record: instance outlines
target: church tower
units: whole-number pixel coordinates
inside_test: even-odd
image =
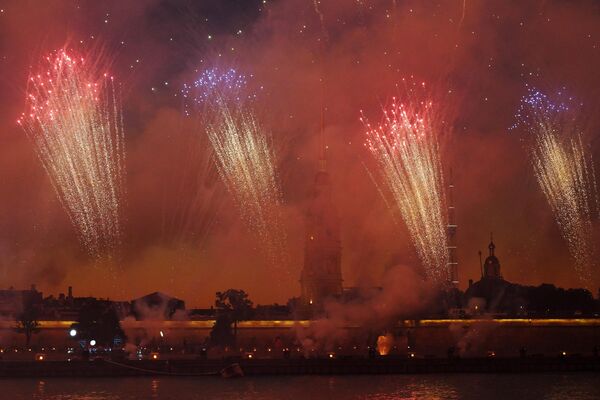
[[[495,254],[495,249],[496,247],[493,241],[493,237],[494,236],[490,235],[490,243],[488,247],[489,251],[489,254],[485,261],[484,266],[484,273],[483,278],[494,279],[503,279],[500,268],[500,264],[499,260]]]
[[[342,293],[341,256],[340,223],[337,210],[332,200],[330,176],[327,170],[324,145],[322,144],[319,166],[310,195],[310,199],[305,218],[305,238],[304,263],[301,275],[301,299],[304,305],[317,310],[323,305],[325,299],[332,297],[339,297]]]

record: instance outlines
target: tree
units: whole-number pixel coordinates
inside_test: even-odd
[[[217,321],[219,314],[226,315],[229,320],[229,324],[233,323],[234,329],[233,333],[234,339],[237,338],[237,323],[240,321],[250,319],[253,309],[253,303],[249,300],[248,295],[243,290],[229,289],[223,292],[216,292],[216,298],[215,305],[217,309]]]
[[[234,344],[234,339],[231,326],[232,323],[228,315],[222,314],[217,316],[215,323],[210,333],[210,343],[213,345],[225,347],[226,346],[230,346]]]
[[[31,339],[32,335],[40,331],[39,324],[39,307],[31,301],[28,300],[24,303],[22,311],[17,314],[16,319],[17,324],[16,328],[16,332],[25,334],[26,342],[26,346],[29,346]]]
[[[107,304],[95,300],[87,303],[81,308],[77,322],[71,326],[77,331],[77,336],[81,339],[88,341],[93,339],[99,345],[112,347],[115,338],[119,337],[125,341],[125,335],[123,329],[121,328],[119,318],[114,308]]]

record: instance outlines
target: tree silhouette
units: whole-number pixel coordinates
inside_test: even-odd
[[[230,346],[234,344],[234,338],[231,326],[232,322],[229,318],[229,316],[224,314],[217,315],[217,317],[212,329],[210,333],[210,343],[213,345],[225,347],[226,346]]]
[[[26,346],[29,346],[31,339],[32,335],[39,332],[39,323],[38,319],[40,314],[39,307],[31,301],[25,301],[23,308],[21,312],[17,314],[16,319],[17,324],[16,328],[16,332],[25,334],[26,342]]]
[[[232,322],[234,326],[234,339],[237,338],[237,323],[240,321],[246,320],[251,317],[253,309],[253,303],[249,300],[248,295],[244,290],[229,289],[223,292],[217,292],[216,295],[215,307],[217,308],[217,318],[219,315],[226,315],[231,323]]]
[[[72,325],[72,328],[76,330],[79,338],[88,341],[94,339],[98,345],[112,346],[116,337],[119,337],[125,341],[125,334],[121,327],[118,316],[114,308],[109,305],[96,301],[90,301],[81,308],[77,322]]]

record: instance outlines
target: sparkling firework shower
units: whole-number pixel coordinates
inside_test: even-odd
[[[285,260],[285,234],[281,219],[282,197],[275,166],[275,155],[272,149],[271,137],[260,124],[248,101],[256,96],[245,94],[246,78],[232,69],[221,73],[217,68],[206,71],[193,85],[184,88],[184,96],[202,110],[206,124],[206,132],[213,150],[218,171],[228,190],[232,195],[244,221],[252,232],[256,232],[259,238],[264,245],[271,262],[281,265]]]
[[[589,281],[594,263],[594,248],[592,238],[592,222],[594,211],[597,207],[597,194],[592,160],[583,141],[582,133],[576,126],[574,117],[567,103],[553,103],[548,96],[530,87],[528,95],[523,98],[516,119],[534,135],[531,148],[531,160],[537,180],[554,214],[562,234],[575,261],[575,266],[581,280],[585,282]]]
[[[384,111],[384,120],[379,126],[373,126],[365,119],[361,118],[367,129],[366,145],[376,160],[378,167],[376,181],[387,204],[398,210],[409,231],[410,235],[429,278],[440,282],[448,279],[447,227],[444,206],[443,180],[438,141],[440,123],[434,115],[431,102],[421,103],[399,103],[395,98],[390,108]]]
[[[113,253],[120,241],[121,230],[125,152],[124,145],[124,133],[120,105],[115,90],[113,78],[99,71],[97,64],[70,55],[64,50],[44,59],[45,71],[30,77],[27,96],[28,110],[18,121],[34,144],[37,154],[50,178],[57,195],[75,227],[81,242],[93,257]]]

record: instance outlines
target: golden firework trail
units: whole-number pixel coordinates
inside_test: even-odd
[[[423,103],[398,103],[395,98],[390,108],[384,111],[384,117],[381,125],[373,126],[365,119],[361,118],[367,129],[366,146],[378,164],[377,184],[387,204],[392,204],[392,212],[398,211],[407,227],[414,246],[429,278],[439,282],[447,281],[449,277],[447,243],[447,226],[444,202],[444,188],[438,139],[441,123],[434,115],[431,102]]]
[[[214,120],[207,126],[207,132],[215,154],[219,174],[236,203],[246,224],[255,231],[266,246],[268,255],[274,262],[280,262],[285,250],[285,236],[281,221],[282,196],[277,177],[275,165],[275,156],[272,150],[270,137],[260,125],[252,112],[229,106],[221,98]]]
[[[594,213],[597,208],[597,193],[592,159],[585,146],[581,131],[576,127],[568,106],[561,103],[555,104],[546,95],[535,89],[531,88],[528,95],[523,98],[517,117],[520,122],[524,123],[533,136],[531,151],[531,159],[536,178],[554,214],[559,227],[575,263],[575,268],[582,282],[589,282],[594,264],[594,249],[592,237]]]
[[[27,95],[27,110],[18,121],[34,145],[37,154],[51,181],[57,195],[75,227],[82,244],[92,256],[111,255],[121,240],[122,207],[125,170],[125,153],[122,114],[112,77],[100,71],[97,63],[74,57],[63,50],[43,60],[46,71],[30,77]]]
[[[244,222],[251,232],[257,235],[272,265],[285,265],[287,260],[286,251],[286,236],[282,221],[282,194],[276,169],[276,159],[270,134],[259,122],[249,102],[254,96],[243,95],[246,83],[246,78],[233,69],[222,71],[215,69],[209,69],[192,85],[186,87],[183,93],[193,107],[202,105],[201,109],[205,120],[207,135],[212,148],[218,172],[228,191],[232,196]]]

